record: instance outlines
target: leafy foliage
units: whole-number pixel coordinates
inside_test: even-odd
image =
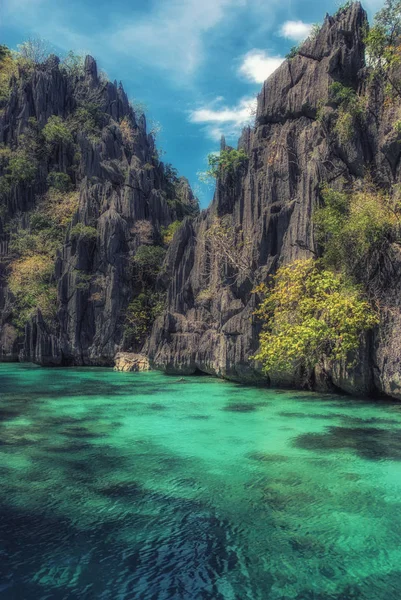
[[[54,187],[49,189],[39,202],[37,210],[51,221],[52,225],[60,230],[60,238],[64,236],[70,222],[78,207],[79,199],[79,193],[76,191],[60,191]]]
[[[67,192],[73,189],[73,185],[71,179],[68,174],[61,172],[57,172],[53,171],[48,174],[47,180],[47,184],[51,187],[60,192]]]
[[[355,0],[347,0],[341,4],[340,5],[337,10],[334,16],[335,17],[337,17],[350,8],[355,2]]]
[[[84,133],[91,139],[94,141],[98,141],[103,123],[104,115],[98,102],[85,102],[84,105],[80,105],[69,117],[67,122],[70,130],[73,134]]]
[[[286,60],[290,60],[294,58],[298,55],[300,49],[300,45],[293,45],[290,50],[285,56]]]
[[[134,130],[130,119],[126,116],[121,120],[121,121],[119,125],[124,145],[129,145],[133,143],[134,141]]]
[[[0,45],[0,106],[9,98],[11,89],[10,84],[11,77],[16,75],[18,70],[17,62],[14,59],[12,55],[10,50],[5,45]]]
[[[324,248],[323,262],[328,267],[344,271],[350,276],[369,287],[373,273],[377,274],[381,257],[390,240],[398,236],[401,214],[401,204],[396,197],[370,188],[350,193],[339,192],[325,186],[322,191],[324,206],[317,210],[314,218],[318,240]]]
[[[224,149],[219,154],[213,153],[209,154],[207,159],[208,161],[208,169],[201,175],[201,179],[206,180],[214,179],[225,174],[232,175],[242,166],[247,162],[248,158],[246,152],[242,149],[238,150],[234,149]]]
[[[52,146],[63,143],[67,144],[72,142],[72,135],[70,130],[65,121],[61,117],[53,115],[54,116],[50,116],[47,122],[42,131],[44,137],[47,143]]]
[[[60,64],[60,69],[66,73],[70,77],[78,78],[79,77],[83,77],[85,73],[84,68],[84,56],[74,53],[73,51],[69,51],[62,60]]]
[[[365,41],[369,64],[372,70],[373,76],[377,77],[387,84],[389,91],[399,96],[401,95],[401,84],[398,67],[401,65],[401,0],[386,0],[384,7],[375,15],[374,26],[368,30],[365,37]]]
[[[40,309],[44,317],[50,325],[56,312],[56,287],[53,276],[55,259],[57,251],[63,243],[67,227],[78,205],[78,192],[59,192],[52,187],[38,202],[36,209],[27,215],[28,219],[28,226],[21,227],[18,217],[8,225],[11,232],[10,250],[14,256],[8,281],[11,290],[15,297],[15,310],[13,316],[13,321],[19,329],[23,328],[25,323],[36,308]]]
[[[362,101],[352,88],[345,86],[338,82],[336,82],[331,85],[329,90],[330,98],[333,102],[339,105],[338,113],[336,123],[334,129],[337,134],[340,143],[345,144],[351,140],[356,122],[361,122],[364,114],[364,106]]]
[[[137,296],[129,305],[126,312],[126,320],[125,331],[126,343],[135,345],[142,344],[149,333],[154,321],[163,311],[165,300],[165,294],[161,292],[157,292],[146,290]]]
[[[157,276],[161,270],[166,250],[160,246],[146,245],[140,245],[133,258],[133,262],[137,278],[144,285],[153,283]]]
[[[11,266],[11,273],[8,281],[10,290],[15,297],[15,305],[16,309],[13,316],[13,320],[19,329],[22,329],[29,317],[36,308],[40,309],[45,319],[50,319],[54,318],[56,309],[56,287],[53,282],[54,263],[44,254],[36,254],[34,255],[28,255],[13,262]]]
[[[350,284],[344,276],[322,268],[312,259],[296,261],[279,269],[273,280],[273,288],[261,286],[254,291],[265,295],[256,313],[263,320],[264,326],[260,338],[260,349],[254,358],[262,363],[267,374],[302,368],[309,370],[316,366],[322,358],[349,361],[350,354],[358,349],[361,334],[378,324],[378,318],[368,302],[363,297],[359,288]]]
[[[13,185],[20,183],[27,185],[31,185],[35,180],[40,159],[42,155],[41,137],[37,125],[36,119],[32,118],[28,120],[28,126],[23,134],[19,136],[18,142],[18,146],[14,151],[6,147],[0,148],[0,159],[3,175],[0,179],[0,189],[3,194],[8,193]]]
[[[139,284],[141,289],[140,293],[135,297],[129,305],[126,313],[125,324],[125,343],[129,345],[138,345],[142,344],[149,333],[154,320],[162,313],[165,302],[165,293],[154,289],[156,279],[161,270],[165,254],[165,249],[159,246],[147,245],[140,245],[133,258],[134,274],[135,278]]]
[[[171,242],[173,238],[175,233],[180,227],[182,223],[182,222],[177,220],[173,222],[167,227],[162,229],[163,243],[168,246]]]
[[[70,234],[70,238],[73,240],[81,239],[89,243],[95,242],[97,238],[97,231],[95,227],[89,226],[82,223],[78,223],[71,228]]]

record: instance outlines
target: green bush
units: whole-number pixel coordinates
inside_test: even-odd
[[[225,174],[232,175],[243,165],[247,162],[248,158],[247,154],[243,149],[239,150],[231,149],[226,149],[217,154],[213,153],[208,155],[208,168],[205,173],[201,174],[201,178],[207,180],[211,178],[216,178]]]
[[[373,77],[380,80],[389,96],[401,97],[401,79],[399,73],[399,68],[401,64],[401,53],[400,49],[401,29],[401,0],[386,0],[383,7],[375,16],[374,25],[367,29],[364,41],[365,42],[369,68]]]
[[[290,50],[285,56],[286,60],[290,60],[294,58],[298,55],[300,49],[300,45],[294,45]]]
[[[17,184],[19,183],[32,184],[36,177],[38,165],[37,160],[33,157],[23,148],[19,148],[11,154],[8,166],[9,176],[11,183]]]
[[[263,330],[260,336],[260,348],[254,360],[261,361],[267,374],[276,374],[301,369],[312,370],[322,359],[331,360],[342,360],[349,364],[351,354],[359,348],[361,334],[378,324],[379,319],[357,286],[351,284],[343,275],[324,269],[313,259],[296,261],[279,269],[273,280],[273,286],[269,289],[264,286],[257,288],[254,292],[262,293],[264,297],[256,313],[263,323]]]
[[[78,223],[71,228],[70,234],[70,238],[73,240],[81,239],[87,242],[95,242],[97,238],[97,232],[96,228],[89,226],[85,225],[82,223]]]
[[[61,117],[53,115],[48,120],[42,131],[44,137],[47,143],[51,145],[55,145],[63,143],[66,144],[71,143],[73,139],[71,132],[67,124]]]
[[[314,218],[317,238],[324,250],[323,258],[324,264],[328,267],[344,271],[351,277],[355,277],[359,282],[369,283],[368,279],[372,270],[376,267],[384,250],[391,240],[398,237],[400,228],[401,208],[397,199],[374,189],[367,189],[349,193],[339,192],[325,186],[322,191],[324,206],[316,210]]]
[[[73,77],[82,77],[85,75],[84,64],[85,60],[83,55],[77,54],[70,50],[60,63],[60,69],[65,72],[68,76]]]
[[[161,270],[166,250],[160,246],[142,245],[137,250],[133,260],[137,276],[142,283],[147,282],[153,282]]]
[[[58,191],[63,192],[68,192],[72,190],[73,186],[72,182],[68,174],[61,172],[50,172],[47,178],[47,182],[48,186],[53,188]]]
[[[4,105],[10,97],[11,90],[10,83],[11,78],[17,74],[18,68],[16,61],[14,60],[10,51],[6,46],[0,44],[0,105]]]
[[[355,2],[355,0],[346,0],[345,2],[340,5],[335,14],[334,17],[338,17],[340,15],[345,11],[349,9]]]
[[[339,106],[336,123],[334,129],[341,144],[345,144],[351,140],[354,132],[355,124],[362,121],[364,114],[364,105],[362,101],[352,88],[344,86],[337,81],[330,86],[329,93],[330,100]]]
[[[50,321],[55,317],[57,296],[56,291],[56,287],[53,282],[54,262],[49,260],[48,256],[41,254],[27,256],[16,260],[11,263],[11,272],[8,280],[9,288],[15,298],[15,302],[13,314],[13,321],[21,331],[24,327],[26,322],[34,311],[39,307],[45,319]]]
[[[400,135],[401,135],[401,120],[397,120],[394,125],[394,129],[397,134]]]
[[[78,269],[76,270],[75,271],[76,275],[75,286],[77,290],[83,291],[85,292],[89,290],[92,279],[92,275],[87,273],[84,271]]]
[[[126,343],[133,345],[138,345],[143,343],[146,337],[150,332],[153,322],[163,311],[165,303],[165,294],[161,292],[157,292],[147,289],[136,297],[129,305],[126,312],[125,329],[125,333]]]
[[[98,103],[88,102],[84,106],[80,105],[68,119],[68,125],[71,131],[75,133],[83,133],[94,140],[98,140],[100,135],[101,130],[103,123],[104,114],[101,109]]]
[[[19,136],[17,149],[13,150],[4,146],[0,148],[0,161],[4,174],[2,178],[1,189],[3,193],[8,193],[12,185],[21,184],[31,185],[35,180],[40,158],[42,159],[41,138],[37,125],[36,119],[30,118],[24,133]]]
[[[161,231],[163,238],[163,243],[167,245],[169,245],[171,242],[173,238],[175,233],[180,227],[182,223],[181,221],[176,220],[167,227],[163,227]]]

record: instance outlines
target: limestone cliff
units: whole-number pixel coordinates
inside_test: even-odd
[[[4,159],[0,164],[1,191],[0,206],[0,354],[1,360],[28,360],[44,365],[69,364],[112,364],[116,351],[137,349],[126,333],[126,312],[130,303],[141,291],[132,261],[139,246],[163,247],[163,229],[186,215],[198,213],[197,204],[186,180],[177,176],[175,170],[159,161],[153,135],[147,133],[145,116],[135,114],[120,83],[112,83],[99,75],[94,59],[88,56],[83,67],[68,70],[52,55],[44,64],[18,65],[18,71],[11,79],[10,88],[0,113],[0,142]],[[77,196],[77,206],[57,251],[49,282],[57,289],[53,317],[44,316],[41,310],[33,311],[25,324],[16,325],[19,315],[15,297],[7,285],[9,275],[22,253],[11,242],[30,234],[38,229],[38,216],[44,218],[40,208],[54,180],[59,184],[52,188],[52,198],[64,198],[59,183],[64,182]],[[21,157],[27,161],[29,176],[16,167]],[[49,122],[54,129],[45,129]],[[36,169],[29,173],[33,163]]]
[[[259,326],[253,315],[257,298],[251,292],[254,282],[266,281],[279,265],[299,258],[319,255],[313,228],[313,210],[319,205],[322,182],[338,189],[362,179],[368,171],[380,187],[387,188],[401,180],[401,142],[392,125],[399,116],[397,103],[385,107],[382,90],[367,77],[363,32],[367,22],[366,13],[358,2],[332,16],[327,16],[318,34],[304,43],[294,57],[288,60],[266,81],[258,98],[256,126],[245,130],[237,145],[247,153],[248,161],[238,169],[234,177],[218,178],[214,199],[210,208],[193,222],[187,222],[177,234],[169,250],[166,262],[170,282],[168,286],[168,311],[156,321],[147,349],[153,364],[169,373],[191,373],[201,371],[240,381],[266,381],[260,370],[250,358],[258,346]],[[383,393],[401,398],[400,363],[401,316],[399,304],[400,292],[401,256],[398,246],[394,245],[386,258],[386,302],[382,324],[364,344],[356,369],[347,371],[337,365],[315,375],[315,386],[333,385],[352,393]],[[368,98],[363,127],[357,124],[350,139],[343,143],[332,128],[332,117],[336,109],[330,98],[330,87],[336,81]],[[251,266],[251,275],[234,269],[220,253],[209,233],[217,216],[225,219],[236,238],[238,247],[248,254]],[[299,384],[295,373],[271,383]]]
[[[159,160],[152,135],[147,133],[145,117],[135,114],[121,85],[103,80],[92,57],[87,57],[83,70],[66,70],[55,57],[24,71],[23,65],[12,78],[6,99],[0,97],[0,360],[30,360],[42,365],[63,364],[88,365],[111,364],[118,352],[148,354],[151,365],[168,373],[191,374],[199,371],[239,381],[300,386],[297,373],[289,373],[271,381],[251,358],[258,348],[260,325],[253,314],[260,298],[252,292],[256,283],[266,282],[279,266],[299,258],[317,257],[322,253],[315,236],[313,214],[321,202],[322,183],[338,190],[358,186],[368,174],[376,186],[385,190],[401,182],[401,133],[393,124],[401,120],[399,102],[386,102],[383,88],[368,75],[363,39],[368,17],[359,3],[353,3],[333,16],[327,16],[320,31],[305,42],[265,83],[258,99],[255,127],[245,129],[237,145],[247,157],[231,172],[218,177],[213,201],[209,209],[198,215],[196,201],[187,181]],[[320,389],[334,387],[355,394],[385,394],[401,399],[401,282],[401,253],[398,243],[391,243],[379,261],[382,323],[362,341],[356,368],[346,370],[342,364],[328,364],[312,373],[308,383]],[[79,198],[56,251],[46,289],[55,311],[32,310],[24,323],[18,311],[18,291],[10,283],[10,276],[21,258],[21,239],[26,247],[32,230],[52,231],[43,224],[41,209],[50,191],[65,181]],[[335,82],[353,90],[357,98],[364,98],[364,118],[352,122],[352,136],[341,136],[335,126],[339,108],[330,93]],[[141,305],[144,286],[162,300],[150,336],[137,322],[146,312]],[[136,260],[142,248],[156,248],[159,257],[167,250],[162,270],[139,272]],[[236,254],[231,259],[222,247],[216,222],[224,225]],[[34,148],[34,168],[21,169],[20,156]],[[57,125],[52,139],[45,135],[48,124]],[[64,138],[60,133],[64,126],[71,128]],[[34,291],[41,298],[41,286]],[[18,273],[29,280],[29,273]]]

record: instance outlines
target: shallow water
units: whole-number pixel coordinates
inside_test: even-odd
[[[45,370],[27,365],[2,365],[0,369],[0,597],[5,600],[73,600],[77,599],[130,600],[204,599],[217,600],[397,600],[401,599],[401,404],[377,403],[344,397],[248,388],[206,377],[187,378],[184,383],[157,373],[123,374],[104,369]]]

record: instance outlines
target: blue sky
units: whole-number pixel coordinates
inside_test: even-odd
[[[251,117],[253,103],[264,79],[274,70],[291,47],[307,36],[310,24],[322,21],[326,13],[335,13],[340,3],[335,0],[201,0],[79,0],[1,0],[0,15],[0,41],[13,48],[29,37],[41,37],[49,41],[60,54],[69,50],[92,54],[111,79],[121,80],[129,97],[146,104],[148,120],[159,122],[162,128],[156,143],[165,153],[162,160],[171,163],[190,180],[204,208],[209,202],[214,191],[199,183],[197,173],[205,169],[207,153],[218,150],[221,133],[234,145],[242,128]],[[383,0],[365,0],[364,5],[371,17],[382,6]]]

